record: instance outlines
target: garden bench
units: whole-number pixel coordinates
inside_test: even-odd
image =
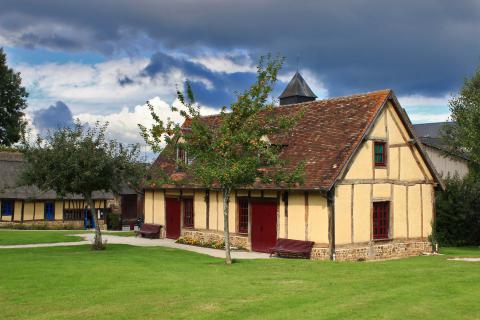
[[[290,257],[294,257],[296,258],[300,257],[309,259],[314,242],[279,238],[276,243],[274,247],[270,251],[270,257],[274,254],[278,256]]]
[[[160,238],[160,235],[162,226],[160,225],[152,224],[148,224],[144,223],[141,227],[139,231],[137,231],[137,235],[139,235],[143,237],[154,238]]]

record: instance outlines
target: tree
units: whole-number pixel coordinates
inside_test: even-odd
[[[97,122],[93,127],[82,124],[77,120],[74,126],[62,128],[48,134],[45,139],[38,137],[35,142],[24,141],[23,149],[26,166],[21,175],[21,183],[25,185],[34,185],[43,190],[55,190],[59,196],[63,197],[68,194],[81,194],[93,212],[95,207],[93,197],[94,191],[110,191],[117,193],[124,184],[131,183],[137,184],[141,178],[143,165],[138,161],[139,149],[137,145],[126,147],[114,140],[108,140],[105,133],[109,123],[101,124]],[[96,230],[93,248],[97,250],[104,249],[97,215],[93,214]]]
[[[297,164],[293,170],[281,170],[289,163],[280,157],[282,147],[270,144],[269,139],[272,135],[287,134],[302,114],[302,111],[288,117],[276,112],[274,104],[267,101],[277,79],[277,74],[284,60],[279,58],[273,59],[269,56],[261,59],[257,71],[257,80],[249,89],[238,95],[236,100],[229,108],[223,107],[220,113],[218,124],[213,125],[201,116],[200,104],[196,103],[189,81],[184,93],[177,91],[177,97],[186,109],[178,109],[172,106],[172,111],[177,112],[185,119],[183,126],[170,120],[163,122],[155,112],[153,106],[148,105],[155,123],[150,130],[140,125],[141,133],[147,143],[156,151],[161,151],[163,156],[172,159],[194,182],[202,185],[206,188],[214,188],[220,190],[223,195],[224,229],[224,239],[227,264],[231,264],[229,228],[229,207],[230,195],[233,190],[244,187],[250,187],[256,182],[290,185],[302,182],[303,164]],[[185,150],[190,161],[178,161],[174,147]],[[169,178],[159,174],[164,180]],[[172,183],[182,183],[176,180]]]
[[[445,191],[438,191],[436,197],[436,209],[435,230],[436,237],[440,245],[451,246],[480,245],[480,183],[473,173],[461,179],[457,176],[445,178],[446,187]]]
[[[480,164],[480,74],[480,68],[478,68],[472,78],[466,79],[460,91],[459,95],[453,98],[449,101],[451,114],[451,118],[455,125],[444,126],[443,130],[443,138],[449,148],[449,152],[454,153],[463,153],[476,165]]]
[[[20,140],[25,130],[26,124],[23,111],[27,105],[26,99],[28,95],[25,89],[21,84],[21,78],[20,73],[16,73],[13,69],[9,68],[6,63],[6,56],[2,48],[0,48],[0,145],[10,146]]]

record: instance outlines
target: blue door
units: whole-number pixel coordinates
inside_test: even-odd
[[[2,200],[1,203],[1,216],[13,216],[13,201],[11,200]]]
[[[55,214],[54,207],[54,203],[52,202],[46,202],[44,205],[44,219],[47,220],[54,220]]]

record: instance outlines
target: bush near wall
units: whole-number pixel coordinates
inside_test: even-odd
[[[478,175],[472,173],[471,175],[463,179],[456,177],[445,179],[446,190],[437,192],[436,199],[436,223],[435,228],[436,232],[435,237],[439,244],[443,246],[453,246],[480,245],[480,180]]]

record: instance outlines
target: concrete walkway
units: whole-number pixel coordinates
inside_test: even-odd
[[[447,260],[454,261],[459,261],[476,262],[480,262],[480,258],[452,258]]]
[[[213,257],[224,258],[225,254],[223,250],[217,249],[206,248],[175,243],[175,241],[170,239],[153,239],[130,237],[102,234],[102,239],[108,243],[106,244],[124,244],[145,247],[158,246],[184,250],[208,255]],[[78,236],[84,238],[84,241],[76,242],[65,242],[55,243],[35,244],[0,246],[0,249],[31,248],[65,246],[75,246],[89,244],[93,242],[94,234],[74,234],[66,236]],[[231,254],[233,259],[268,259],[269,255],[264,253],[237,251],[232,251]]]

